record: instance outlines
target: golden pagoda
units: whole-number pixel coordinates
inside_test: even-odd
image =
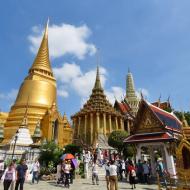
[[[103,88],[102,88],[100,80],[99,67],[97,67],[97,72],[95,84],[89,99],[84,105],[82,109],[74,115],[71,118],[73,122],[74,132],[74,142],[77,143],[82,143],[83,145],[92,146],[96,146],[101,141],[100,138],[104,138],[104,139],[114,130],[124,130],[124,122],[123,117],[120,113],[116,111],[106,98]]]
[[[57,108],[57,97],[56,80],[53,74],[49,58],[48,37],[48,23],[47,23],[41,44],[36,57],[31,68],[29,69],[28,76],[26,77],[21,85],[15,102],[11,109],[6,122],[4,125],[4,139],[2,143],[4,145],[8,144],[18,129],[23,120],[26,108],[27,107],[28,128],[30,132],[31,136],[35,136],[36,125],[40,122],[40,129],[42,133],[41,138],[48,140],[54,140],[61,146],[65,145],[63,138],[64,135],[63,118],[60,114]],[[72,130],[70,127],[70,135],[72,135]],[[70,139],[70,136],[67,137]]]

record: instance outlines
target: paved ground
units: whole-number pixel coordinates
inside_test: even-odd
[[[106,183],[104,180],[100,180],[100,185],[92,185],[91,180],[80,179],[76,179],[72,185],[70,186],[70,190],[106,190]],[[24,187],[24,190],[56,190],[65,189],[64,187],[60,187],[55,185],[55,182],[48,182],[40,181],[39,184],[37,184],[31,185],[30,183],[26,183]],[[156,190],[158,189],[156,185],[143,185],[137,184],[136,187],[137,190]],[[119,183],[119,190],[124,190],[131,189],[130,185],[127,183]],[[0,190],[3,190],[2,185],[1,183],[0,188]]]

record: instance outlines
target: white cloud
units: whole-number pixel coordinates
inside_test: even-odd
[[[67,90],[66,90],[64,86],[59,86],[57,91],[57,95],[61,97],[64,97],[65,98],[69,96],[69,94]]]
[[[59,81],[64,88],[62,88],[58,94],[59,95],[64,96],[66,91],[66,89],[71,89],[75,91],[83,100],[87,98],[90,94],[94,85],[96,76],[96,69],[92,69],[84,73],[81,70],[80,66],[74,63],[68,64],[70,63],[66,63],[59,67],[53,68],[54,73],[57,80],[58,81]],[[102,67],[100,67],[100,77],[102,86],[104,87],[106,81],[106,77],[107,73],[106,69]],[[64,97],[67,97],[68,93],[67,95]],[[57,88],[60,89],[60,88],[61,87]]]
[[[63,83],[67,83],[71,81],[76,78],[77,78],[82,75],[82,73],[79,65],[74,64],[76,63],[69,64],[71,63],[66,63],[62,65],[62,67],[57,68],[59,67],[53,68],[53,70],[54,74],[57,80],[61,81]]]
[[[149,96],[149,91],[147,89],[143,88],[138,88],[138,91],[137,89],[136,93],[139,99],[141,98],[141,92],[142,94],[144,97],[144,98],[148,98],[150,95]]]
[[[115,86],[111,87],[111,89],[105,92],[109,101],[110,101],[110,103],[114,104],[115,100],[116,99],[120,101],[123,97],[125,94],[125,90],[122,88],[118,86]]]
[[[96,48],[94,44],[88,42],[88,40],[91,35],[91,31],[88,27],[87,25],[76,26],[68,24],[63,23],[59,25],[53,25],[49,26],[48,35],[49,33],[49,42],[50,56],[54,58],[57,58],[65,55],[66,54],[74,55],[75,56],[79,59],[83,59],[87,54],[92,55],[96,52]],[[32,29],[33,33],[32,34],[28,36],[28,38],[31,44],[30,45],[30,49],[33,53],[37,52],[42,39],[43,32],[41,27],[35,25]]]

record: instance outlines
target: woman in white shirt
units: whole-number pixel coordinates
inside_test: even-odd
[[[4,190],[8,190],[12,182],[14,182],[16,178],[15,175],[16,171],[15,170],[14,165],[12,162],[5,171],[1,179],[3,181],[4,189]]]

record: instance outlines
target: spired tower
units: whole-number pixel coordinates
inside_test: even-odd
[[[63,118],[60,114],[57,109],[56,79],[54,78],[49,58],[48,37],[48,23],[47,23],[41,44],[36,57],[31,68],[29,69],[28,76],[26,77],[21,85],[15,102],[11,109],[6,122],[4,126],[4,139],[2,143],[4,145],[8,144],[18,129],[21,124],[25,114],[26,106],[27,108],[27,114],[28,124],[27,126],[29,130],[31,136],[35,136],[36,131],[36,127],[39,122],[42,124],[38,130],[38,133],[40,129],[42,133],[41,138],[48,140],[55,140],[61,147],[64,144],[63,139],[64,128],[63,125]],[[73,133],[71,128],[70,135]]]
[[[74,115],[71,118],[73,122],[74,132],[74,139],[75,143],[80,143],[87,146],[91,146],[95,147],[98,143],[102,148],[107,145],[107,136],[114,130],[124,130],[124,122],[123,117],[120,113],[115,110],[106,98],[103,88],[102,88],[100,80],[99,67],[97,67],[97,72],[95,84],[89,99],[84,105],[82,109]]]
[[[126,83],[126,95],[125,100],[128,104],[130,106],[132,115],[135,116],[136,116],[138,109],[139,104],[139,100],[137,96],[135,91],[135,87],[132,73],[131,73],[129,69],[128,72]]]

